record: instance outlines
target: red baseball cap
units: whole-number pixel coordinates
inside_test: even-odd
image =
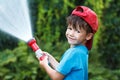
[[[84,6],[78,6],[72,11],[72,15],[75,15],[80,17],[88,23],[93,31],[94,35],[98,29],[98,20],[97,16],[95,12],[89,8]],[[86,45],[89,51],[92,47],[93,38],[87,41]]]

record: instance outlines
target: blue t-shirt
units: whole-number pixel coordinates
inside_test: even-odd
[[[56,67],[56,71],[57,71],[65,76],[64,80],[88,80],[88,49],[85,47],[87,46],[79,45],[72,48],[69,48],[64,54],[57,68]]]

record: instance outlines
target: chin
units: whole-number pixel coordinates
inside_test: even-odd
[[[67,42],[71,45],[75,45],[75,43],[71,42]]]

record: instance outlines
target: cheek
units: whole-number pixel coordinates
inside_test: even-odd
[[[76,34],[76,38],[79,40],[80,40],[84,37],[79,34]]]
[[[65,35],[67,38],[68,31],[66,29]]]
[[[79,41],[83,41],[86,40],[86,36],[82,35],[78,35],[80,36],[77,36],[77,38]]]
[[[66,36],[69,32],[70,31],[66,30],[65,34]]]

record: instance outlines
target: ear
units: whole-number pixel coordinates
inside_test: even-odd
[[[88,33],[86,37],[86,40],[90,40],[93,36],[93,33]]]

